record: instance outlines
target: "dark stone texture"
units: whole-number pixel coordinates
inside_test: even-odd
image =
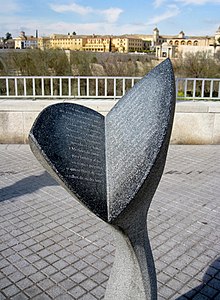
[[[33,126],[30,135],[30,144],[34,153],[48,170],[51,174],[59,178],[66,189],[77,197],[85,205],[102,219],[107,220],[106,191],[105,133],[104,122],[104,117],[100,114],[88,108],[78,105],[67,103],[60,103],[46,108],[40,115]]]
[[[155,68],[133,87],[113,108],[106,117],[107,180],[108,192],[109,221],[113,220],[124,211],[127,206],[137,195],[144,185],[148,184],[147,179],[153,167],[161,154],[165,158],[171,131],[175,101],[175,82],[170,61],[166,60]],[[157,166],[161,169],[159,177],[162,175],[162,171],[165,161],[165,159]],[[152,188],[150,184],[147,188]]]
[[[30,133],[30,144],[34,153],[51,175],[55,177],[69,192],[75,196],[94,213],[110,224],[116,239],[117,247],[114,265],[106,292],[105,299],[132,300],[157,299],[157,289],[155,267],[148,237],[146,222],[147,213],[154,194],[158,185],[164,168],[173,120],[175,104],[175,81],[171,63],[169,58],[155,68],[133,87],[113,108],[105,118],[100,114],[90,109],[74,104],[64,103],[51,106],[45,109],[37,119]]]

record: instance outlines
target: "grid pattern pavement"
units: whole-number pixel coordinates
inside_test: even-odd
[[[114,257],[115,246],[108,225],[101,221],[85,209],[44,171],[31,152],[28,145],[0,145],[0,299],[79,299],[90,300],[103,298]],[[220,161],[219,156],[220,146],[209,145],[191,146],[183,146],[171,145],[169,151],[166,166],[163,176],[151,205],[148,217],[148,227],[157,273],[159,300],[168,299],[220,299],[220,208],[219,204],[220,192]]]

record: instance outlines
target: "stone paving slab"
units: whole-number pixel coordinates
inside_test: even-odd
[[[90,213],[79,204],[43,170],[32,154],[28,145],[0,145],[0,299],[86,299],[90,300],[103,298],[108,278],[114,258],[114,241],[108,226]],[[220,194],[220,146],[182,146],[172,145],[169,151],[166,167],[160,184],[152,203],[149,214],[148,224],[151,242],[156,265],[158,284],[158,299],[220,299]]]

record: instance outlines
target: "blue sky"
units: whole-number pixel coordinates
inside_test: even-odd
[[[25,31],[27,35],[34,35],[37,28],[40,36],[46,36],[53,33],[62,33],[66,34],[74,31],[78,34],[117,34],[115,35],[136,33],[145,34],[151,34],[154,27],[158,27],[161,34],[177,34],[182,30],[188,35],[213,35],[220,25],[220,0],[156,0],[152,1],[146,0],[104,0],[100,1],[96,0],[88,1],[90,0],[0,0],[0,37],[5,35],[6,32],[11,32],[13,37],[18,36],[21,30]]]

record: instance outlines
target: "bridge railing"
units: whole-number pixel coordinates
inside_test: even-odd
[[[9,77],[0,77],[0,98],[84,98],[119,98],[125,94],[141,77],[91,77],[79,76],[75,77],[41,76],[19,76],[15,77],[11,76]]]
[[[108,99],[116,99],[121,97],[137,82],[142,78],[140,77],[99,77],[89,76],[91,77],[83,76],[6,76],[8,77],[0,76],[0,99],[5,98],[3,99],[14,98],[12,99],[27,98],[37,99],[39,98],[50,99],[59,98]],[[220,100],[220,78],[176,78],[176,93],[177,99],[190,99],[194,100],[198,99],[211,100]]]
[[[176,78],[176,86],[177,98],[180,99],[193,99],[216,100],[220,100],[220,78]]]

